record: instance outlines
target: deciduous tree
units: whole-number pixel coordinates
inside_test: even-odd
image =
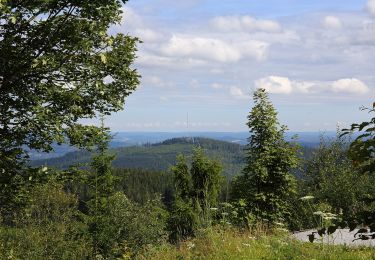
[[[29,149],[51,152],[53,142],[62,143],[68,140],[73,144],[84,145],[91,142],[101,132],[95,127],[81,125],[79,119],[93,118],[99,113],[106,115],[122,109],[126,97],[134,91],[139,82],[139,74],[131,66],[135,58],[137,38],[122,34],[110,34],[108,30],[110,26],[121,21],[122,5],[127,0],[96,0],[92,1],[54,0],[0,0],[0,191],[7,190],[16,182],[29,176],[20,176],[15,181],[14,176],[22,170],[22,161],[27,158]]]

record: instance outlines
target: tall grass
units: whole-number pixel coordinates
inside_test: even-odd
[[[350,260],[357,259],[375,259],[375,250],[370,248],[351,248],[343,246],[330,246],[318,244],[305,243],[294,240],[286,233],[275,233],[271,234],[261,229],[252,231],[242,232],[230,229],[226,230],[218,229],[213,229],[202,234],[195,238],[183,242],[176,246],[165,244],[159,247],[149,248],[139,255],[137,259],[304,259],[330,259]]]

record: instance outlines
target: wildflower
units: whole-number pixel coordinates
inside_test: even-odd
[[[187,244],[188,249],[191,249],[195,247],[195,244],[190,242],[190,243]]]
[[[305,197],[301,197],[300,200],[304,201],[311,200],[315,198],[314,196],[303,196]]]
[[[285,232],[289,232],[289,230],[285,228],[277,228],[278,231]]]

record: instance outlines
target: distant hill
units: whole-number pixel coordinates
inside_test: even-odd
[[[176,161],[177,154],[183,154],[190,160],[194,147],[200,146],[205,150],[208,157],[219,161],[223,164],[225,176],[230,177],[240,172],[243,168],[244,158],[243,146],[234,143],[199,137],[184,137],[180,138],[174,138],[155,144],[150,144],[139,146],[125,147],[115,148],[110,150],[116,154],[116,158],[113,163],[114,168],[140,169],[138,168],[153,170],[168,170]],[[92,154],[86,151],[74,151],[58,158],[51,158],[31,161],[31,166],[37,166],[44,165],[61,169],[65,169],[72,165],[80,163],[86,163],[90,162]]]
[[[197,136],[204,138],[219,140],[243,145],[247,143],[247,139],[249,136],[249,132],[119,132],[113,133],[113,139],[110,143],[110,147],[114,148],[136,146],[142,146],[146,144],[155,144],[163,142],[170,139]],[[319,141],[322,134],[327,137],[333,137],[337,134],[334,132],[327,132],[323,133],[317,132],[286,132],[286,140],[291,141],[294,136],[298,136],[298,141],[302,146],[314,148],[319,144]],[[30,156],[31,160],[40,160],[60,157],[70,152],[77,151],[77,148],[67,145],[58,146],[53,144],[54,152],[48,153],[42,153],[34,151],[30,151]]]

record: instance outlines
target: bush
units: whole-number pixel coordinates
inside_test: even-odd
[[[97,221],[97,225],[98,248],[102,249],[101,254],[105,257],[121,257],[125,255],[132,255],[147,245],[154,245],[160,243],[166,239],[166,233],[165,228],[167,215],[165,210],[162,209],[162,204],[160,198],[148,202],[141,206],[128,200],[122,192],[118,192],[108,198],[108,204],[107,211],[102,213],[100,217]]]
[[[170,232],[169,236],[169,240],[173,243],[178,242],[187,238],[195,236],[197,228],[198,228],[199,224],[198,216],[192,205],[191,200],[190,202],[186,202],[182,200],[177,198],[173,205],[171,214],[168,220],[168,229]]]
[[[53,183],[35,187],[30,196],[30,202],[22,213],[15,217],[15,226],[6,226],[4,225],[0,227],[0,259],[83,259],[89,257],[92,251],[91,242],[85,234],[87,228],[79,220],[79,213],[77,209],[77,200],[75,196],[64,192],[61,186]]]

